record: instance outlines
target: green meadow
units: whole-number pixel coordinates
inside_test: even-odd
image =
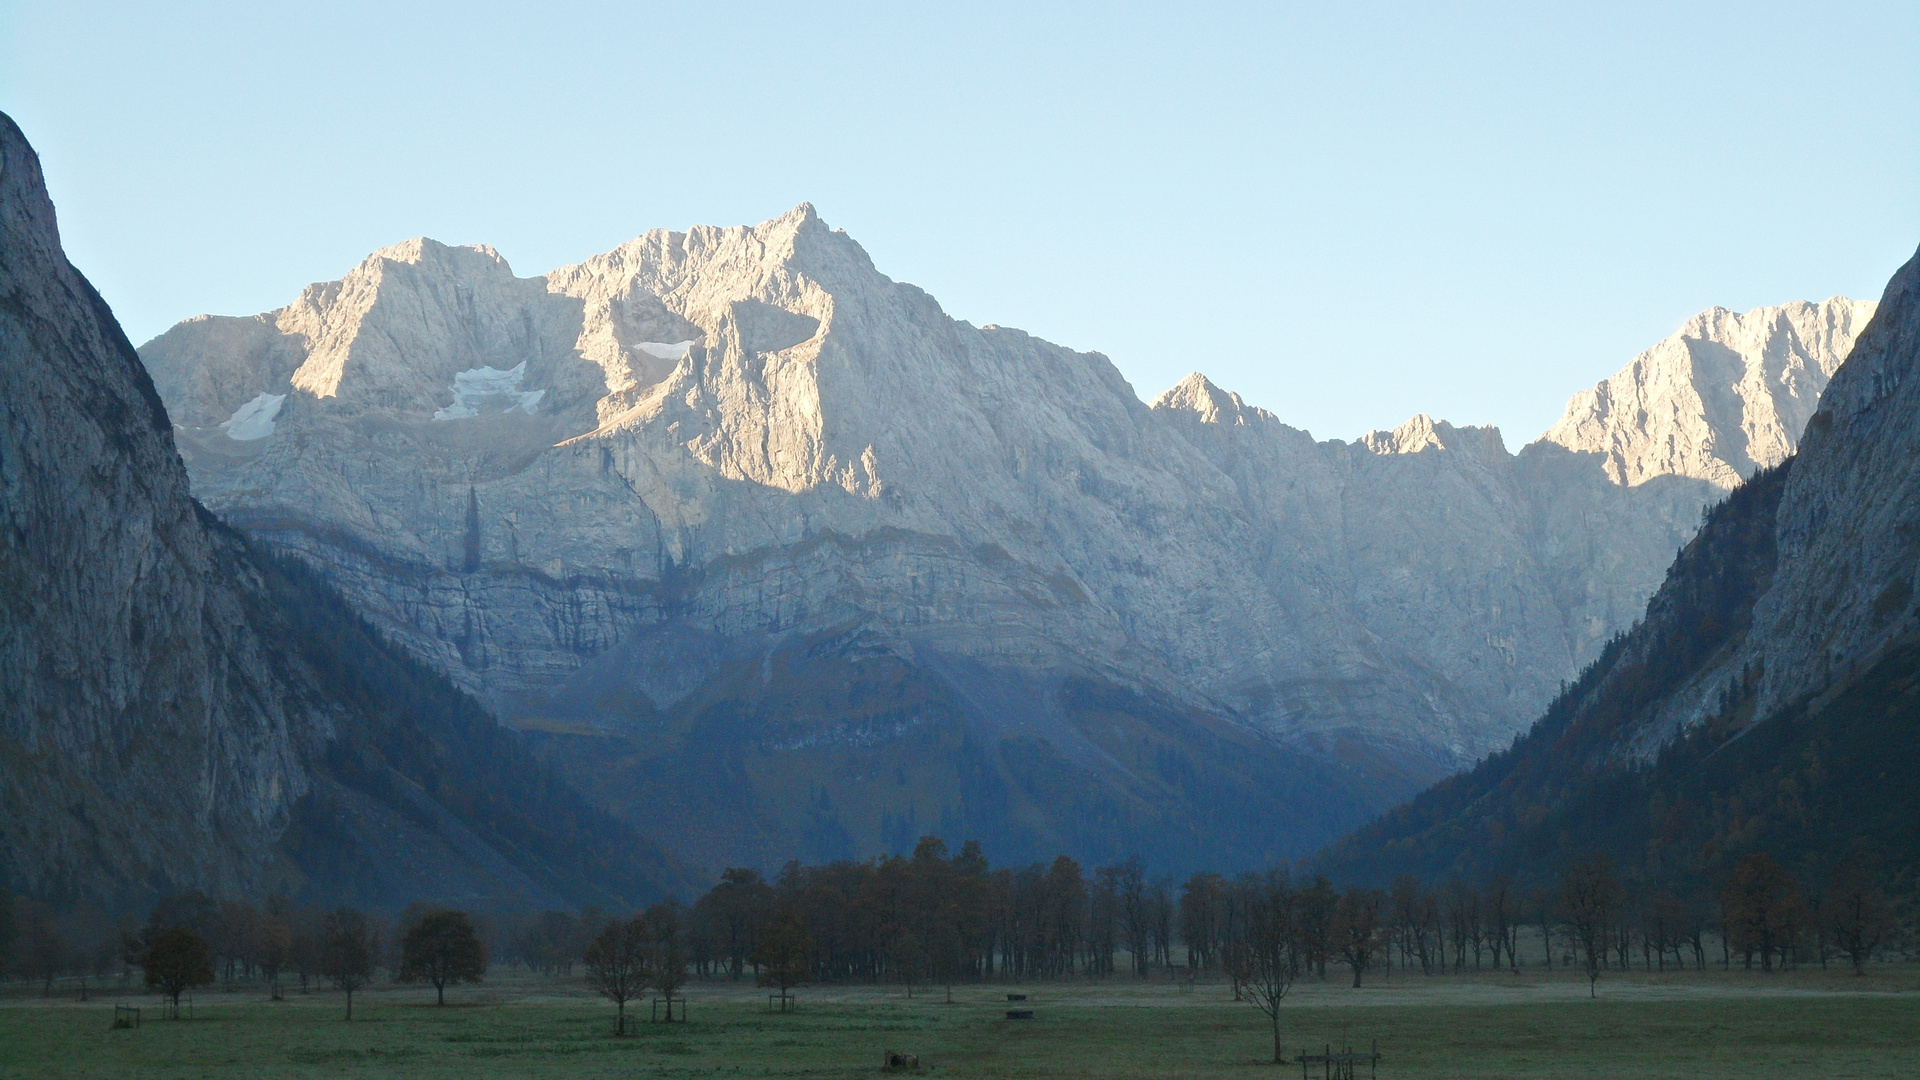
[[[1266,1017],[1219,985],[1117,980],[956,987],[950,1005],[940,989],[802,987],[794,1013],[768,1013],[763,993],[739,984],[695,982],[688,1023],[649,1024],[645,1002],[628,1038],[613,1036],[613,1007],[588,994],[580,980],[499,972],[483,986],[462,988],[437,1008],[429,990],[385,984],[357,995],[351,1023],[336,992],[292,993],[275,1003],[257,988],[199,993],[191,1020],[165,1021],[155,997],[106,993],[80,1003],[69,989],[45,999],[16,982],[0,1002],[0,1076],[64,1078],[497,1077],[843,1077],[880,1075],[885,1050],[917,1054],[927,1077],[1272,1077],[1300,1074],[1300,1066],[1273,1067]],[[1769,976],[1741,972],[1608,976],[1590,1001],[1584,979],[1544,973],[1379,979],[1356,991],[1335,978],[1299,984],[1283,1017],[1289,1057],[1305,1045],[1379,1043],[1381,1078],[1910,1077],[1920,1074],[1920,966],[1883,966],[1864,978],[1818,971]],[[114,1004],[138,1004],[144,1017],[138,1029],[113,1030]],[[1008,990],[1028,993],[1033,1020],[1006,1020]]]

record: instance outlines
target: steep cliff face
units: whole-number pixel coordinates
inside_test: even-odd
[[[260,317],[190,319],[144,347],[201,497],[225,519],[311,562],[384,630],[524,728],[631,732],[720,695],[741,668],[774,671],[800,642],[832,659],[889,657],[955,695],[971,732],[996,731],[1008,706],[982,684],[1035,687],[1034,715],[1060,716],[1067,684],[1097,686],[1346,758],[1392,777],[1347,806],[1356,813],[1507,740],[1642,605],[1706,504],[1748,460],[1707,456],[1724,469],[1611,476],[1603,450],[1544,441],[1510,455],[1495,430],[1455,428],[1423,417],[1352,444],[1318,441],[1196,376],[1145,406],[1105,358],[1052,345],[1015,330],[951,321],[923,291],[879,275],[858,245],[804,207],[757,227],[658,232],[542,278],[517,279],[493,251],[415,240],[377,253],[339,282],[312,286],[290,307]],[[1812,394],[1846,337],[1839,328],[1800,349]],[[1666,429],[1609,414],[1622,440],[1657,440]],[[856,850],[881,842],[876,823],[852,838]],[[1703,323],[1702,342],[1745,322]]]
[[[233,891],[260,865],[310,781],[299,761],[311,718],[288,716],[258,641],[248,632],[231,567],[235,555],[197,514],[162,404],[99,296],[65,261],[36,158],[10,120],[0,123],[0,349],[8,376],[0,454],[0,491],[8,526],[0,538],[0,714],[6,754],[4,859],[15,885],[33,891],[72,887],[104,869],[122,886],[141,885],[180,866],[214,887]]]
[[[1920,408],[1920,265],[1910,262],[1891,282],[1881,303],[1884,316],[1875,319],[1823,396],[1807,427],[1800,455],[1789,481],[1779,522],[1780,580],[1756,609],[1752,663],[1763,670],[1757,707],[1766,716],[1808,696],[1827,694],[1912,638],[1916,631],[1915,574],[1920,568],[1920,427],[1913,422]]]
[[[1748,850],[1768,850],[1810,875],[1860,845],[1911,887],[1920,871],[1920,804],[1908,779],[1920,761],[1914,694],[1920,683],[1920,617],[1912,584],[1920,563],[1920,432],[1912,421],[1920,405],[1920,260],[1919,256],[1899,272],[1809,421],[1797,453],[1743,485],[1715,509],[1672,567],[1638,627],[1617,639],[1513,749],[1437,786],[1329,851],[1323,865],[1351,876],[1382,879],[1395,872],[1549,874],[1572,851],[1604,848],[1650,879],[1695,877],[1707,883]]]
[[[595,844],[638,841],[569,792],[548,788],[529,754],[440,678],[390,649],[308,574],[266,556],[194,503],[161,398],[104,303],[64,256],[36,156],[12,121],[0,115],[0,364],[7,392],[0,414],[0,790],[0,873],[11,887],[39,895],[88,895],[111,903],[188,885],[230,895],[275,888],[396,905],[424,896],[508,904],[550,902],[573,896],[629,896],[654,886],[640,870],[648,851],[614,854],[602,883],[578,875]],[[488,767],[527,773],[494,785],[486,807],[458,794],[452,773],[483,777]],[[579,836],[532,855],[516,846],[565,820]]]

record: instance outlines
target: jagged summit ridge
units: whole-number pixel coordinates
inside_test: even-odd
[[[1574,450],[1604,454],[1606,471],[1615,482],[1629,485],[1668,475],[1697,477],[1727,489],[1756,470],[1782,462],[1792,451],[1821,394],[1875,310],[1875,303],[1836,297],[1817,303],[1802,301],[1740,313],[1717,307],[1693,317],[1677,333],[1639,355],[1616,375],[1571,398],[1564,417],[1541,438]]]
[[[951,320],[925,292],[881,275],[858,244],[804,206],[762,225],[649,232],[605,254],[526,280],[478,250],[420,248],[422,262],[373,261],[266,317],[186,321],[143,348],[176,420],[198,491],[218,512],[321,566],[380,626],[511,716],[548,715],[587,686],[666,709],[720,675],[702,655],[773,652],[817,633],[924,665],[975,665],[1023,679],[1090,678],[1156,694],[1286,740],[1360,739],[1397,756],[1452,765],[1506,741],[1608,636],[1633,618],[1717,487],[1714,479],[1676,473],[1619,484],[1598,451],[1541,441],[1511,455],[1494,428],[1457,427],[1423,416],[1352,443],[1319,441],[1195,373],[1145,405],[1105,356],[1062,348],[1016,330]],[[262,393],[289,394],[268,437],[238,442],[217,428]],[[330,397],[291,382],[324,337],[337,379]],[[496,386],[459,419],[432,420],[454,404],[458,385]],[[695,656],[667,676],[657,657]]]

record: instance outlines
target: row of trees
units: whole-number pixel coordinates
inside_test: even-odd
[[[1138,859],[1088,872],[1068,856],[1020,869],[992,869],[975,841],[950,857],[943,841],[926,836],[909,856],[811,866],[789,863],[771,883],[754,870],[732,869],[690,909],[690,956],[697,971],[740,978],[753,956],[764,928],[785,916],[801,929],[809,943],[808,979],[832,981],[890,981],[912,986],[996,977],[1035,978],[1114,973],[1121,955],[1137,975],[1170,963],[1177,940],[1177,909],[1171,879],[1149,877]]]
[[[1690,896],[1670,888],[1642,889],[1620,882],[1606,856],[1587,856],[1570,865],[1549,901],[1573,953],[1593,981],[1609,966],[1630,969],[1637,953],[1646,969],[1666,968],[1670,954],[1675,966],[1706,967],[1708,933],[1718,939],[1723,967],[1739,957],[1744,967],[1769,971],[1797,966],[1811,955],[1824,967],[1835,955],[1844,957],[1859,975],[1876,951],[1892,940],[1900,928],[1893,903],[1863,859],[1849,856],[1836,862],[1815,894],[1810,895],[1778,861],[1764,851],[1740,859],[1714,893],[1697,890]],[[1551,944],[1554,922],[1543,920],[1542,933]]]
[[[494,921],[419,905],[402,914],[393,933],[365,913],[296,907],[282,896],[259,906],[191,893],[161,901],[143,924],[107,921],[83,909],[60,918],[46,905],[23,900],[0,905],[0,956],[50,989],[57,975],[130,973],[165,930],[188,928],[206,952],[206,979],[176,988],[257,977],[278,997],[281,979],[296,974],[303,990],[320,978],[350,995],[384,966],[403,979],[432,981],[441,999],[447,984],[481,977],[490,951],[550,974],[570,974],[584,962],[589,980],[620,1007],[652,990],[672,1001],[690,974],[740,979],[748,970],[779,991],[807,981],[887,981],[915,985],[1109,975],[1175,969],[1219,974],[1243,997],[1254,983],[1257,925],[1283,892],[1289,955],[1304,973],[1326,979],[1329,965],[1345,967],[1357,987],[1369,970],[1434,973],[1577,964],[1594,982],[1608,969],[1706,967],[1711,942],[1723,962],[1768,970],[1843,956],[1858,972],[1899,930],[1893,904],[1863,861],[1845,858],[1811,891],[1765,854],[1747,856],[1717,886],[1681,891],[1621,879],[1601,856],[1577,860],[1545,887],[1522,891],[1500,876],[1477,886],[1455,880],[1430,887],[1407,875],[1385,890],[1338,888],[1321,876],[1295,882],[1284,873],[1194,874],[1181,884],[1148,874],[1138,859],[1088,870],[1067,856],[1021,868],[992,868],[975,842],[950,856],[942,840],[926,836],[909,855],[808,866],[790,862],[771,882],[752,869],[731,869],[689,908],[670,901],[627,919],[552,911]]]
[[[929,982],[1109,975],[1122,967],[1138,975],[1173,966],[1177,946],[1187,972],[1216,971],[1243,988],[1256,913],[1284,880],[1292,947],[1304,971],[1325,979],[1329,963],[1346,967],[1357,986],[1369,969],[1419,971],[1518,970],[1526,963],[1579,966],[1595,981],[1608,969],[1706,967],[1710,941],[1718,945],[1721,961],[1769,970],[1840,955],[1859,971],[1899,928],[1893,905],[1864,861],[1841,859],[1813,894],[1764,853],[1748,856],[1722,882],[1688,892],[1621,879],[1603,856],[1576,860],[1543,887],[1523,892],[1502,876],[1476,886],[1455,880],[1428,887],[1412,876],[1401,876],[1390,889],[1338,888],[1321,876],[1296,882],[1275,874],[1194,874],[1176,889],[1170,878],[1148,876],[1137,860],[1087,871],[1069,857],[1023,868],[992,869],[974,843],[950,858],[942,841],[924,837],[911,856],[810,867],[791,863],[770,883],[752,870],[730,869],[690,910],[688,948],[696,970],[740,977],[767,926],[789,917],[806,937],[809,980]]]
[[[442,1004],[446,985],[480,980],[487,969],[486,948],[468,913],[416,905],[402,914],[390,939],[377,918],[348,906],[329,910],[297,907],[283,897],[270,898],[261,908],[244,901],[219,901],[196,891],[162,899],[142,922],[126,917],[108,923],[84,908],[60,918],[48,904],[0,897],[0,955],[40,981],[48,994],[56,978],[79,975],[84,997],[88,977],[106,978],[117,972],[123,981],[138,968],[146,985],[164,995],[176,1014],[182,996],[195,988],[256,978],[265,983],[272,998],[280,998],[282,977],[297,973],[303,991],[320,979],[345,993],[350,1020],[353,993],[370,983],[383,966],[399,981],[432,983]]]

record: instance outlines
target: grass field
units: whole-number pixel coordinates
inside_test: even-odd
[[[36,998],[17,984],[0,1005],[0,1076],[81,1078],[474,1077],[827,1077],[875,1075],[887,1048],[919,1054],[927,1077],[1267,1077],[1299,1075],[1299,1066],[1274,1069],[1265,1017],[1220,986],[1077,981],[1026,985],[1035,1020],[1006,1021],[1005,986],[958,987],[949,1006],[938,991],[909,1000],[899,988],[802,988],[796,1013],[770,1015],[751,986],[694,983],[689,1024],[638,1024],[638,1035],[613,1038],[613,1007],[586,994],[579,980],[499,973],[484,986],[462,989],[437,1009],[430,990],[388,985],[356,996],[354,1022],[345,1023],[340,995],[318,992],[275,1003],[257,991],[201,992],[192,1022],[155,1022],[159,1002],[151,997]],[[1303,1044],[1379,1041],[1382,1077],[1649,1077],[1920,1077],[1920,968],[1895,966],[1861,979],[1817,971],[1770,977],[1737,973],[1605,977],[1598,1000],[1588,1000],[1584,979],[1542,974],[1381,979],[1358,992],[1331,980],[1303,982],[1289,1001],[1283,1029],[1292,1054]],[[138,1030],[110,1030],[114,1003],[143,1005],[148,1020]]]

